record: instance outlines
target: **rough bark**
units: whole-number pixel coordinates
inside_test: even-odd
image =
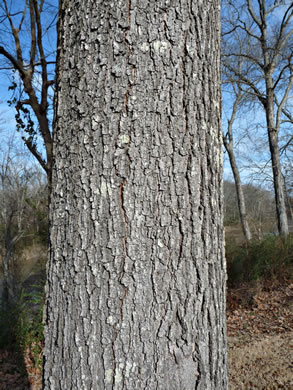
[[[44,390],[79,389],[141,389],[156,390],[226,389],[225,286],[226,279],[223,243],[221,130],[220,117],[219,36],[219,1],[158,0],[107,1],[61,1],[59,32],[53,178],[50,211],[50,256],[48,270],[45,340]]]

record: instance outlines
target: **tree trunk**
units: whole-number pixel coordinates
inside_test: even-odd
[[[241,182],[240,175],[237,165],[234,153],[232,144],[228,144],[230,143],[224,141],[224,145],[228,153],[230,163],[234,179],[236,191],[237,201],[242,229],[246,241],[248,241],[252,239],[251,234],[248,223],[246,213],[246,208],[244,195]]]
[[[289,231],[290,221],[292,225],[293,217],[293,212],[291,202],[291,197],[290,197],[286,181],[284,176],[283,174],[283,178],[285,193],[285,197],[287,206],[288,214],[288,229]]]
[[[272,166],[273,177],[275,197],[277,220],[278,224],[278,228],[279,234],[285,237],[289,235],[287,212],[286,212],[285,189],[281,166],[279,145],[278,144],[278,131],[275,127],[274,116],[274,100],[273,92],[271,87],[272,81],[268,80],[267,83],[267,90],[268,90],[266,106],[266,115],[269,144]]]
[[[231,115],[231,117],[228,121],[228,125],[227,132],[223,139],[224,146],[228,154],[229,158],[230,164],[233,174],[236,190],[237,201],[240,218],[243,233],[246,241],[251,240],[251,235],[246,215],[246,209],[245,200],[241,183],[240,174],[238,169],[234,152],[233,131],[233,126],[236,116],[238,106],[242,98],[242,94],[240,89],[238,85],[236,87],[233,83],[233,89],[235,93],[235,98]]]
[[[50,256],[48,268],[44,379],[44,390],[89,389],[207,390],[227,388],[225,320],[225,261],[224,256],[220,101],[219,50],[220,26],[218,1],[160,1],[98,2],[68,0],[61,2],[57,75],[57,91],[55,100],[54,159],[50,216]]]

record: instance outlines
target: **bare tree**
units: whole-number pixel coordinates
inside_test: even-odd
[[[262,238],[264,234],[269,232],[274,233],[276,232],[274,213],[274,208],[273,210],[274,202],[273,193],[270,191],[252,184],[242,184],[242,189],[246,202],[246,214],[249,219],[249,225],[251,234],[255,237]],[[225,219],[226,226],[232,226],[239,222],[239,209],[235,183],[236,182],[224,181]],[[237,228],[233,231],[237,232]]]
[[[7,300],[13,300],[16,292],[13,274],[12,263],[15,248],[19,240],[24,236],[26,225],[28,221],[25,217],[27,207],[26,198],[28,195],[29,183],[32,173],[26,167],[26,162],[20,160],[17,153],[12,147],[10,142],[6,151],[1,153],[0,172],[0,223],[1,229],[0,240],[2,249],[1,252],[4,281],[4,286]]]
[[[43,0],[28,0],[12,1],[2,0],[0,6],[1,12],[0,16],[1,30],[0,53],[3,59],[1,69],[9,70],[14,72],[14,78],[10,87],[15,93],[10,103],[14,105],[17,111],[16,118],[18,127],[23,133],[23,139],[27,147],[45,171],[48,177],[49,187],[51,182],[52,158],[52,135],[49,115],[50,97],[50,90],[54,83],[55,51],[54,35],[50,36],[51,48],[48,41],[48,32],[55,27],[56,13],[56,8],[47,1]],[[38,145],[39,139],[43,145]],[[35,117],[37,121],[37,126],[34,122]],[[47,11],[51,12],[50,18]],[[42,150],[44,146],[45,156]]]
[[[279,233],[285,236],[288,234],[288,223],[285,198],[284,183],[281,166],[279,143],[279,135],[282,122],[286,116],[286,105],[292,89],[293,79],[293,50],[292,39],[293,31],[292,26],[293,6],[292,2],[260,0],[256,2],[249,0],[226,1],[223,16],[223,63],[231,82],[237,82],[241,90],[251,101],[259,104],[264,110],[266,118],[266,123],[272,167],[278,225]],[[239,58],[243,61],[243,65],[240,71],[238,66]]]
[[[251,234],[248,223],[246,210],[245,199],[243,191],[242,186],[240,175],[234,151],[233,126],[236,116],[238,105],[240,104],[243,94],[237,83],[233,83],[232,86],[234,91],[235,99],[233,103],[232,113],[231,114],[230,119],[228,119],[227,132],[224,132],[223,136],[223,140],[224,146],[229,156],[229,160],[233,175],[235,184],[237,199],[238,207],[242,230],[246,241],[249,241],[251,238]]]

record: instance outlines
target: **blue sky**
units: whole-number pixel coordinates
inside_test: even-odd
[[[266,133],[264,125],[265,121],[264,116],[262,111],[258,110],[254,112],[248,110],[242,114],[241,118],[236,120],[234,125],[235,135],[236,152],[243,181],[251,181],[251,172],[256,171],[258,165],[264,166],[269,159],[268,148],[263,146],[263,137],[266,138]],[[0,118],[4,118],[4,123],[0,126],[5,129],[0,133],[1,138],[7,138],[6,129],[10,132],[15,130],[14,109],[8,106],[7,102],[11,97],[11,91],[7,91],[11,82],[8,76],[13,74],[8,71],[0,71]],[[55,49],[56,35],[55,26],[51,26],[49,39],[45,37],[45,46],[48,53],[53,53]],[[224,131],[227,124],[227,118],[230,113],[230,107],[233,103],[227,94],[223,94],[223,127]],[[52,23],[52,12],[56,12],[57,0],[46,0],[45,4],[48,6],[49,13],[44,15],[44,22]],[[224,174],[225,179],[233,180],[231,173],[230,165],[225,157]],[[23,10],[24,0],[12,0],[13,10]],[[0,41],[0,45],[6,44],[9,40],[9,35],[2,34]],[[29,49],[28,41],[29,35],[22,35],[23,42]],[[257,129],[252,132],[253,136],[249,138],[245,137],[245,133],[253,128]],[[279,9],[277,17],[281,18],[283,10]],[[268,164],[267,172],[270,174],[270,168]],[[55,59],[53,54],[50,59]]]
[[[3,56],[0,56],[0,130],[1,128],[0,137],[2,144],[11,132],[15,132],[16,125],[15,116],[15,109],[7,104],[7,101],[12,99],[12,91],[8,89],[12,82],[13,78],[12,70],[7,70],[9,63]],[[55,61],[56,39],[56,21],[58,5],[58,0],[45,0],[42,16],[43,38],[43,42],[46,55],[48,61]],[[7,17],[5,17],[4,0],[0,3],[0,44],[9,52],[15,56],[15,45],[12,37],[11,30]],[[21,44],[24,63],[28,63],[29,59],[30,43],[31,38],[29,33],[30,29],[29,13],[27,9],[19,36]],[[10,12],[13,16],[12,19],[15,26],[18,27],[22,17],[25,6],[25,0],[7,0],[7,4]],[[54,69],[54,65],[48,65],[48,71]],[[18,84],[18,76],[15,72],[14,78]],[[19,137],[19,142],[22,142],[20,133],[15,135]],[[54,79],[54,72],[49,77]],[[38,77],[36,76],[36,83]]]
[[[6,72],[2,71],[0,73],[0,128],[5,128],[6,126],[13,129],[15,128],[15,116],[14,118],[15,113],[14,109],[7,104],[7,102],[11,97],[11,91],[7,91],[10,84],[10,82]],[[0,135],[1,137],[1,132]]]

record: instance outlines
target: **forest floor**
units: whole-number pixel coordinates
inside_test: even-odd
[[[266,284],[244,285],[240,288],[229,290],[227,300],[227,319],[230,390],[251,390],[255,389],[268,390],[282,389],[293,390],[293,282],[275,284],[270,282]],[[41,372],[34,367],[30,349],[26,351],[24,360],[18,353],[7,350],[0,350],[0,390],[41,390]]]
[[[34,360],[32,356],[32,351],[28,348],[25,353],[24,358],[19,351],[7,350],[0,350],[0,390],[41,390],[42,386],[42,377],[41,370],[35,367]]]
[[[244,284],[241,288],[229,290],[227,300],[227,316],[228,346],[230,390],[251,390],[255,389],[270,390],[284,389],[293,390],[293,286],[292,282],[276,283],[269,282],[262,284],[258,283],[254,286]]]

